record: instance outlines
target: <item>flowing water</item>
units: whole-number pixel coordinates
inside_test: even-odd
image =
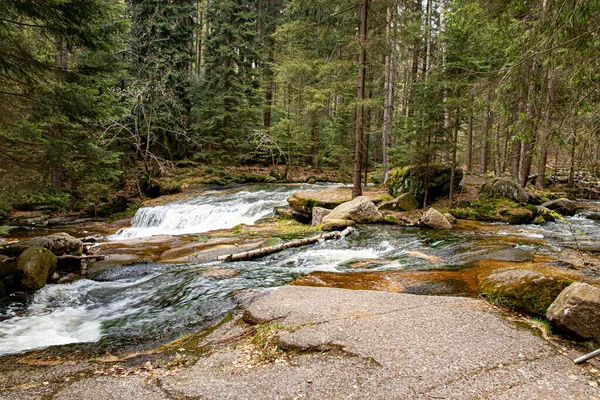
[[[531,225],[514,227],[499,224],[491,225],[483,232],[475,225],[445,232],[393,227],[387,225],[359,227],[358,234],[339,240],[326,241],[312,246],[288,250],[250,261],[230,263],[209,263],[190,265],[165,265],[144,263],[107,270],[94,281],[85,279],[70,284],[48,285],[36,293],[24,313],[18,315],[12,310],[7,310],[7,319],[0,323],[0,354],[8,354],[53,345],[83,342],[106,342],[127,343],[135,340],[167,338],[189,329],[202,327],[236,307],[242,297],[250,291],[264,291],[283,285],[314,271],[345,272],[368,271],[426,271],[463,267],[470,255],[498,246],[518,247],[537,254],[551,255],[575,243],[598,243],[600,239],[600,222],[587,219],[582,215],[567,219],[570,224],[548,223],[542,226]],[[158,232],[197,232],[234,225],[243,221],[251,222],[269,213],[299,187],[259,186],[206,194],[184,202],[141,210],[136,217],[136,226],[118,233],[118,237],[143,237]]]

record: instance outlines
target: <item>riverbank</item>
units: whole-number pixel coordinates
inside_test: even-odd
[[[241,317],[236,315],[202,334],[193,334],[156,349],[142,353],[106,354],[95,359],[79,359],[68,354],[58,357],[39,352],[0,358],[0,399],[176,399],[199,398],[207,399],[282,398],[419,398],[592,399],[600,397],[597,360],[576,367],[571,361],[579,352],[567,349],[559,342],[548,342],[507,318],[488,304],[480,300],[441,296],[435,297],[368,291],[285,286],[253,301]]]

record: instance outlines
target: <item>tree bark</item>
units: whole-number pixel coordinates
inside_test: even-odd
[[[384,110],[383,123],[383,147],[382,151],[383,155],[383,170],[384,182],[386,181],[389,173],[389,149],[391,146],[392,123],[393,117],[393,53],[390,33],[391,29],[392,15],[392,11],[391,7],[387,7],[387,14],[386,36],[387,40],[388,50],[385,60]]]
[[[552,110],[554,103],[554,81],[552,72],[548,71],[547,89],[546,108],[544,116],[544,126],[540,136],[540,157],[538,167],[538,175],[536,181],[536,186],[541,189],[544,187],[545,173],[548,155],[548,140],[551,132],[552,116]]]
[[[481,156],[480,163],[480,173],[485,174],[487,171],[488,158],[489,150],[489,137],[491,122],[491,112],[489,103],[487,103],[485,109],[484,114],[484,118],[482,138]]]
[[[460,121],[460,111],[457,106],[455,117],[455,121],[454,130],[452,141],[451,167],[450,189],[449,192],[449,200],[450,206],[452,206],[454,199],[455,176],[457,152],[458,136],[459,127]]]
[[[276,245],[240,253],[226,255],[217,257],[216,261],[224,261],[228,262],[233,261],[248,260],[270,254],[290,248],[300,247],[318,242],[322,240],[326,240],[334,238],[341,238],[346,236],[353,232],[353,228],[349,227],[340,232],[337,231],[319,235],[308,238],[291,241]]]
[[[357,95],[356,120],[355,151],[353,190],[352,197],[355,198],[362,195],[361,177],[362,167],[362,153],[363,141],[364,119],[364,106],[363,102],[365,95],[366,50],[367,28],[367,20],[368,0],[362,0],[361,7],[361,12],[359,30],[360,49],[359,60],[358,86]]]

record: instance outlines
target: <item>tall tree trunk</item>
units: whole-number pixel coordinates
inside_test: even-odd
[[[467,171],[473,171],[473,162],[472,164],[473,157],[472,155],[473,151],[473,110],[471,105],[468,116],[467,133],[467,146],[466,151],[467,167]]]
[[[568,183],[569,187],[574,187],[575,181],[574,183],[575,173],[576,160],[575,158],[576,154],[577,138],[577,116],[575,113],[575,117],[572,120],[572,133],[571,137],[570,160],[570,166],[568,179]]]
[[[368,0],[362,0],[359,30],[360,49],[359,60],[358,86],[357,93],[356,124],[355,147],[354,172],[353,190],[352,197],[354,198],[362,195],[361,177],[362,167],[362,153],[363,141],[364,119],[364,110],[365,84],[366,62],[367,17]]]
[[[310,116],[311,121],[310,158],[310,163],[314,168],[318,168],[318,162],[319,140],[319,128],[318,111],[310,111],[311,118]]]
[[[451,166],[451,174],[449,196],[449,200],[450,206],[452,206],[454,199],[455,176],[458,141],[458,134],[460,122],[460,110],[457,106],[455,117],[454,131],[452,141]]]
[[[391,29],[392,15],[392,11],[391,7],[387,7],[387,14],[386,37],[387,39],[388,53],[385,58],[385,67],[384,104],[383,127],[383,169],[384,183],[387,179],[390,167],[389,164],[389,150],[392,144],[391,141],[393,113],[393,54],[391,37],[390,33]]]
[[[554,80],[552,71],[548,70],[547,89],[546,108],[544,116],[543,128],[540,137],[540,157],[538,167],[538,173],[536,181],[536,186],[541,189],[544,187],[545,173],[548,155],[548,141],[551,132],[552,118],[552,110],[554,103]]]
[[[480,173],[484,174],[487,172],[487,168],[489,151],[489,138],[491,123],[491,114],[490,105],[488,102],[485,107],[484,116],[483,130],[482,137],[480,165]]]

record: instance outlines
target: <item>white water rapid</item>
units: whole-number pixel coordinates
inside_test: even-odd
[[[213,191],[194,198],[161,206],[149,207],[144,207],[138,210],[131,223],[132,227],[124,229],[111,236],[110,240],[117,240],[146,237],[157,235],[172,235],[198,233],[221,229],[228,229],[240,224],[252,225],[258,219],[272,215],[274,207],[286,205],[287,198],[299,190],[313,190],[324,187],[314,185],[302,187],[295,185],[263,187],[265,186],[247,187],[229,191]]]

